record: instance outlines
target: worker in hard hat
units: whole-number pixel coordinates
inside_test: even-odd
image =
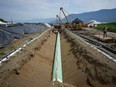
[[[106,25],[103,29],[103,38],[107,37],[107,28]]]

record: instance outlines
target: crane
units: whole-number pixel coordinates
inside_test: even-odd
[[[64,11],[63,7],[60,7],[60,10],[63,14],[66,20],[66,23],[64,25],[65,28],[71,28],[71,24],[68,19]]]
[[[68,19],[63,9],[63,7],[60,7],[60,9],[64,15],[66,19],[67,23],[69,23]]]
[[[59,24],[63,23],[59,16],[57,15],[55,16],[58,18],[59,22]]]

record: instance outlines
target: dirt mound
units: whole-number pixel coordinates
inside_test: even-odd
[[[54,52],[55,40],[55,34],[51,33],[51,31],[49,31],[47,32],[37,40],[33,42],[26,47],[20,52],[15,56],[14,55],[12,59],[11,57],[11,60],[4,64],[3,65],[0,70],[0,87],[42,87],[47,84],[48,84],[51,79],[52,63],[53,56]]]
[[[91,48],[90,50],[89,47],[83,45],[85,44],[78,40],[78,39],[76,40],[74,35],[70,33],[70,35],[68,32],[68,36],[65,32],[63,35],[62,33],[61,42],[62,52],[63,70],[64,82],[80,87],[111,87],[115,87],[116,85],[115,79],[116,77],[116,68],[113,66],[116,66],[116,64],[108,59],[109,58],[106,58],[102,55]]]

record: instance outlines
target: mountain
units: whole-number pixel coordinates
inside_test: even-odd
[[[78,18],[83,21],[86,22],[91,21],[89,20],[94,20],[102,22],[116,22],[116,8],[114,9],[104,9],[97,11],[87,12],[79,14],[70,14],[67,16],[69,21],[71,21],[77,18]],[[25,20],[18,20],[16,21],[25,22],[32,22],[35,23],[33,22],[39,23],[37,22],[42,22],[46,23],[44,22],[51,23],[56,23],[56,18],[33,18],[35,19]],[[66,18],[62,19],[63,21],[67,21],[64,19]]]
[[[78,14],[70,14],[67,16],[70,22],[71,21],[75,19],[78,18],[85,22],[87,22],[91,20],[94,20],[102,22],[116,22],[116,8],[114,9],[104,9],[97,11],[89,12]],[[66,21],[64,18],[63,21]]]

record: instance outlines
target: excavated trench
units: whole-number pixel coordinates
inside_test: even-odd
[[[46,33],[40,38],[33,42],[29,45],[23,49],[9,61],[2,66],[0,70],[0,87],[115,87],[116,85],[116,64],[103,55],[104,54],[99,53],[94,49],[90,46],[84,42],[78,37],[77,37],[72,33],[67,30],[66,30],[61,33],[61,48],[62,66],[63,80],[63,84],[54,84],[54,86],[51,82],[52,73],[52,69],[54,53],[56,37],[56,34],[55,34],[50,31],[49,31]]]
[[[38,39],[33,42],[27,46],[23,49],[17,54],[11,58],[11,60],[6,63],[2,65],[0,72],[0,87],[45,87],[50,83],[51,79],[52,66],[54,51],[56,35],[49,30],[50,31],[46,30],[48,31]]]
[[[77,87],[115,87],[116,85],[116,64],[100,53],[99,53],[95,50],[82,41],[79,37],[77,37],[73,34],[67,30],[61,34],[61,41],[62,57],[63,71],[63,75],[64,83],[72,84],[73,85]]]

